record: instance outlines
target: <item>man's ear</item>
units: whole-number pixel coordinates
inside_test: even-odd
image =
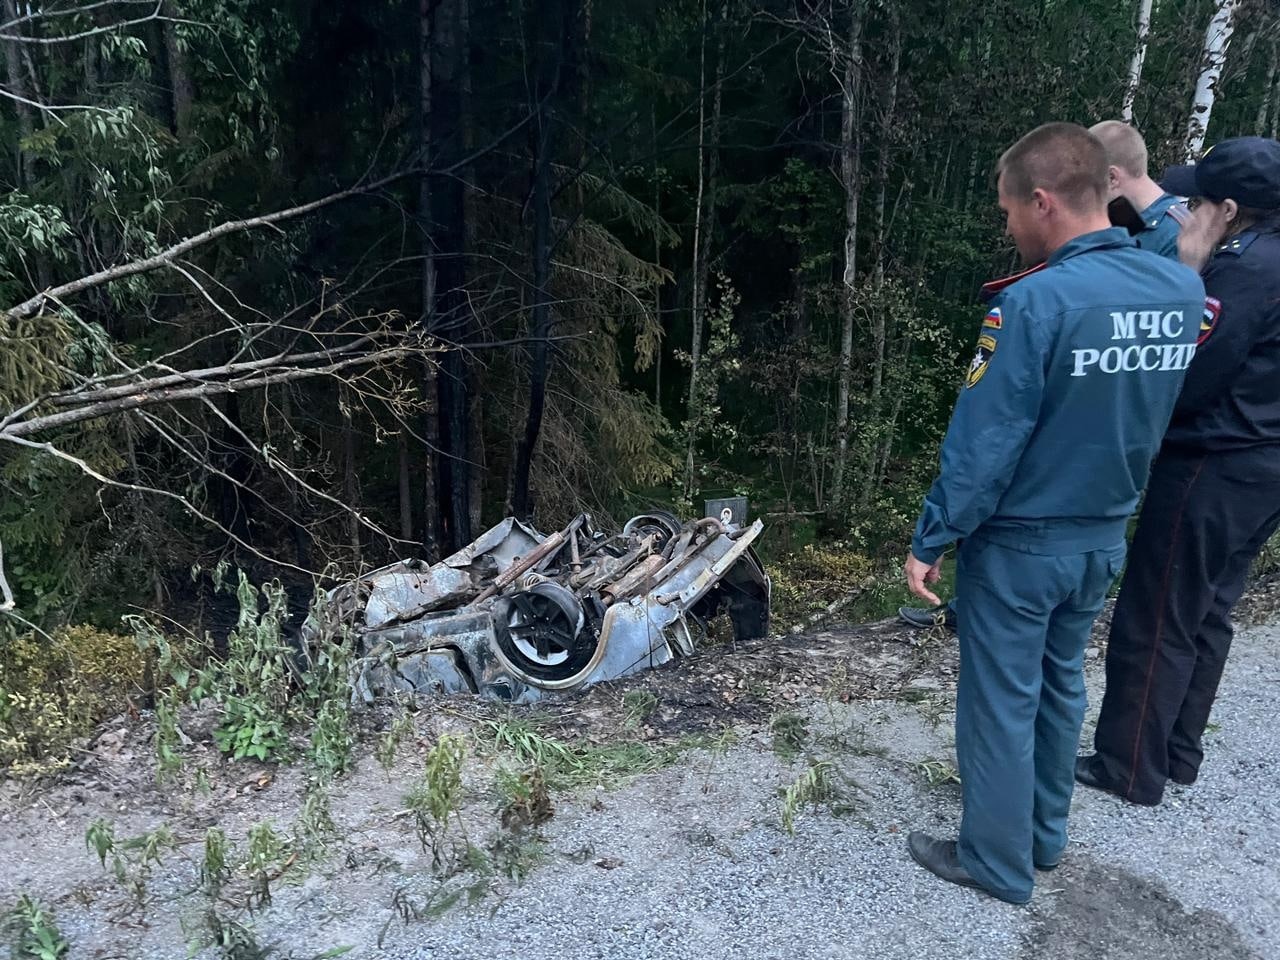
[[[1053,198],[1043,188],[1035,188],[1031,196],[1031,200],[1035,207],[1037,214],[1045,216],[1053,209],[1054,205]]]
[[[1239,214],[1239,205],[1234,199],[1227,199],[1223,201],[1223,215],[1226,222],[1232,224],[1236,222]]]
[[[1120,171],[1118,167],[1114,165],[1108,166],[1108,178],[1110,187],[1114,189],[1118,188],[1121,181]]]

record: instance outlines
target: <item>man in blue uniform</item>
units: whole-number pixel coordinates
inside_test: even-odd
[[[1147,174],[1147,146],[1138,131],[1119,120],[1104,120],[1088,129],[1107,153],[1107,199],[1111,205],[1126,204],[1139,220],[1133,224],[1124,224],[1141,248],[1178,261],[1178,231],[1189,215],[1179,198],[1166,192]],[[943,626],[954,632],[956,627],[956,599],[939,608],[901,607],[898,616],[915,627]],[[986,303],[1029,273],[1023,273],[984,284],[979,299]],[[1041,264],[1031,270],[1043,269]]]
[[[1086,702],[1082,663],[1088,632],[1124,559],[1126,522],[1135,507],[1192,355],[1204,305],[1203,286],[1193,270],[1144,250],[1107,218],[1107,159],[1101,144],[1081,126],[1057,123],[1037,128],[1008,150],[998,164],[998,195],[1011,234],[1025,262],[1048,264],[1005,289],[991,304],[942,448],[941,471],[924,502],[905,570],[911,592],[937,604],[927,585],[937,580],[944,551],[959,540],[957,590],[961,666],[955,732],[965,808],[957,844],[914,831],[907,840],[912,857],[945,880],[976,887],[1011,903],[1025,903],[1033,893],[1033,867],[1054,868],[1064,850],[1075,753]]]
[[[1142,137],[1134,127],[1119,121],[1103,121],[1088,129],[1102,145],[1107,154],[1109,204],[1125,203],[1140,221],[1127,226],[1141,248],[1174,260],[1178,259],[1177,240],[1181,223],[1188,215],[1177,197],[1164,191],[1148,174],[1148,150]],[[938,608],[901,607],[899,617],[910,625],[922,628],[942,626],[954,632],[957,628],[956,599]],[[1028,275],[1024,273],[986,283],[979,294],[982,302],[987,303],[1009,286]],[[1043,269],[1038,264],[1032,271]]]
[[[1137,214],[1139,222],[1134,225],[1136,242],[1142,248],[1173,259],[1178,259],[1177,242],[1181,220],[1187,217],[1178,197],[1166,192],[1148,174],[1148,150],[1142,137],[1136,129],[1124,122],[1111,120],[1095,124],[1089,131],[1102,143],[1108,155],[1109,201],[1127,203]]]
[[[1078,760],[1077,780],[1139,804],[1159,804],[1168,779],[1185,785],[1196,781],[1203,757],[1202,738],[1232,641],[1231,608],[1242,594],[1250,564],[1280,524],[1280,143],[1257,136],[1221,141],[1194,167],[1174,168],[1165,177],[1168,188],[1191,197],[1195,208],[1180,241],[1182,261],[1201,270],[1209,297],[1202,337],[1153,471],[1112,624],[1107,657],[1107,686],[1095,735],[1095,754]]]

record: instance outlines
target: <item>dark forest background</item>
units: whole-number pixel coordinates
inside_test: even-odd
[[[0,546],[18,614],[33,624],[112,623],[135,604],[180,615],[195,569],[230,560],[261,578],[339,577],[407,555],[438,559],[510,512],[549,530],[587,509],[604,525],[656,504],[689,516],[705,498],[744,493],[770,524],[764,547],[775,564],[813,545],[874,561],[901,557],[975,333],[979,284],[1016,266],[993,199],[992,163],[1014,139],[1044,120],[1091,122],[1122,115],[1127,91],[1158,168],[1184,158],[1211,17],[1229,9],[1233,35],[1216,82],[1208,138],[1277,131],[1276,3],[1164,0],[1151,9],[1149,41],[1139,28],[1142,0],[661,0],[126,0],[89,4],[0,0],[0,416]],[[1141,34],[1146,53],[1136,85],[1131,70]]]

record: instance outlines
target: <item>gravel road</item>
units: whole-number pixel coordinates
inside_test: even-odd
[[[906,829],[923,826],[951,834],[959,821],[958,787],[925,785],[917,761],[950,756],[950,713],[938,717],[930,702],[815,706],[809,711],[814,753],[833,760],[847,779],[852,810],[844,816],[805,815],[790,838],[778,826],[776,790],[803,768],[803,760],[788,771],[760,738],[748,739],[727,753],[655,775],[604,799],[605,811],[563,812],[546,833],[555,850],[585,849],[612,869],[563,863],[543,868],[494,911],[457,912],[434,924],[398,929],[386,955],[399,958],[738,958],[859,958],[891,960],[1010,958],[1235,960],[1280,958],[1280,800],[1280,628],[1272,626],[1239,635],[1216,711],[1207,764],[1196,787],[1172,789],[1161,808],[1138,808],[1083,788],[1076,793],[1072,845],[1060,870],[1042,879],[1031,906],[1016,908],[938,881],[910,862],[903,845]],[[1091,701],[1099,702],[1101,670],[1097,661],[1090,668]]]
[[[802,755],[781,759],[767,725],[739,725],[737,741],[723,750],[689,752],[676,765],[641,777],[622,789],[556,797],[556,815],[543,827],[541,860],[521,884],[487,881],[484,895],[430,918],[428,906],[441,889],[403,811],[406,786],[421,772],[423,744],[388,777],[366,754],[333,796],[340,836],[330,861],[297,869],[274,885],[272,906],[241,919],[269,954],[207,947],[208,900],[195,891],[204,826],[216,823],[240,843],[252,824],[270,820],[284,828],[298,815],[302,777],[296,766],[269,770],[253,785],[225,791],[250,775],[235,764],[215,767],[226,779],[211,798],[154,788],[142,743],[134,760],[100,761],[97,785],[63,784],[20,804],[0,805],[0,902],[33,891],[53,906],[74,958],[135,960],[272,956],[273,960],[343,957],[556,960],[858,958],[869,960],[1275,960],[1280,957],[1280,800],[1280,625],[1243,630],[1232,653],[1201,779],[1193,788],[1172,788],[1161,808],[1138,808],[1085,789],[1076,794],[1072,844],[1059,870],[1043,876],[1031,905],[1016,908],[941,882],[912,863],[905,850],[905,834],[914,827],[954,836],[959,816],[959,789],[946,778],[952,758],[954,639],[935,636],[922,646],[870,638],[879,627],[836,630],[803,638],[783,659],[825,651],[827,668],[906,678],[889,700],[782,692],[777,709],[791,711],[807,730]],[[154,869],[146,918],[131,915],[120,891],[84,848],[84,830],[99,815],[115,820],[121,836],[171,823],[185,850]],[[793,836],[782,829],[780,793],[819,760],[828,763],[841,797],[833,804],[800,813]],[[491,798],[477,785],[466,809],[469,836],[478,843],[501,835]],[[1089,663],[1091,700],[1100,701],[1101,660]],[[235,909],[225,895],[217,909]]]

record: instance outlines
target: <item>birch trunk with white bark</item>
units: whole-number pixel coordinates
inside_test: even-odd
[[[1139,87],[1148,44],[1153,0],[1139,0],[1136,43],[1133,56],[1130,64],[1120,119],[1127,123],[1133,123],[1133,109]]]
[[[1232,36],[1236,25],[1235,18],[1241,0],[1216,0],[1214,13],[1205,34],[1200,63],[1200,72],[1196,86],[1186,133],[1184,155],[1186,162],[1194,162],[1202,152],[1217,92],[1217,86],[1225,65]]]

